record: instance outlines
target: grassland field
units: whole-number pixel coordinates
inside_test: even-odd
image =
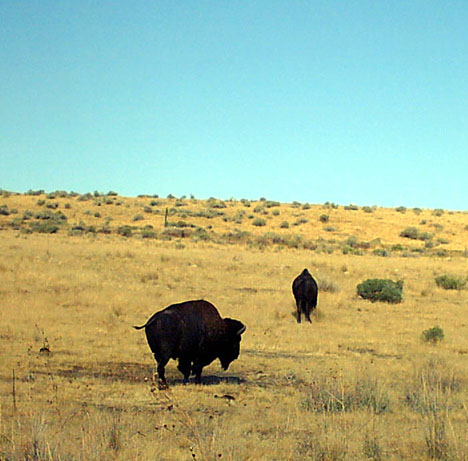
[[[446,274],[464,282],[468,276],[468,213],[459,211],[277,203],[269,200],[198,200],[193,198],[123,197],[116,194],[15,193],[0,193],[0,459],[69,460],[133,459],[138,460],[255,460],[468,459],[468,289],[446,290],[436,284],[435,277]],[[247,326],[239,358],[224,372],[217,361],[204,369],[202,385],[184,384],[173,360],[165,367],[169,390],[159,391],[153,379],[155,364],[143,333],[131,327],[145,322],[153,313],[173,303],[202,298],[214,303],[223,316],[239,319]],[[291,282],[306,266],[319,283],[319,302],[312,323],[296,324]],[[357,296],[356,285],[370,277],[404,281],[402,304],[372,303]],[[423,332],[436,326],[442,328],[445,337],[439,342],[423,341]]]

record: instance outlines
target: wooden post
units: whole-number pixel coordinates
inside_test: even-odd
[[[165,216],[164,227],[167,227],[168,225],[168,208],[166,208],[165,212]]]
[[[15,371],[13,368],[12,373],[12,392],[13,408],[16,413],[17,408],[16,399],[16,382],[15,375]]]

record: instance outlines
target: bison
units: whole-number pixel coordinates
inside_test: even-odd
[[[303,313],[308,321],[311,322],[310,315],[317,305],[318,287],[316,282],[307,269],[304,269],[300,275],[295,278],[292,285],[292,290],[296,301],[297,311],[297,322],[301,324],[301,313]]]
[[[247,328],[240,321],[229,318],[222,318],[214,305],[204,300],[193,300],[171,305],[156,313],[143,326],[134,326],[135,330],[145,328],[146,337],[151,350],[158,365],[157,369],[160,387],[166,387],[165,367],[170,359],[178,359],[178,370],[184,375],[184,383],[188,382],[191,372],[195,377],[195,382],[200,384],[201,380],[202,369],[218,357],[224,370],[227,370],[231,362],[239,357],[241,336]]]

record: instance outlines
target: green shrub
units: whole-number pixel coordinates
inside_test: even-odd
[[[434,211],[433,209],[432,215],[439,217],[443,215],[444,214],[444,210],[442,209],[435,209]]]
[[[157,235],[155,231],[150,227],[146,226],[146,227],[142,229],[141,234],[142,238],[148,239],[152,239],[157,238]]]
[[[134,221],[139,221],[144,220],[144,219],[143,215],[139,214],[135,215],[132,219]]]
[[[45,191],[41,189],[42,190],[31,190],[31,189],[27,191],[25,195],[35,196],[44,194],[45,192]]]
[[[125,226],[120,226],[117,230],[117,232],[118,234],[126,237],[130,237],[132,234],[132,227],[127,225],[123,225]]]
[[[363,255],[363,251],[361,249],[352,247],[347,245],[346,245],[342,247],[342,253],[345,255],[350,254],[354,255],[361,256]]]
[[[400,303],[402,299],[403,281],[398,281],[396,282],[389,279],[369,279],[357,285],[357,294],[364,299],[368,299],[372,302],[377,302]]]
[[[17,217],[10,222],[10,226],[15,230],[23,230],[22,226],[24,221],[24,219]],[[31,232],[28,228],[28,233],[32,233]]]
[[[294,222],[293,223],[294,226],[298,226],[302,224],[308,223],[308,219],[306,218],[299,218]]]
[[[322,214],[319,218],[319,220],[323,223],[325,223],[329,221],[329,215],[325,214]]]
[[[68,234],[72,236],[82,235],[84,233],[90,233],[95,234],[96,230],[94,226],[89,226],[85,223],[81,221],[80,223],[72,226]]]
[[[415,240],[419,238],[419,232],[418,228],[414,227],[407,227],[402,231],[400,232],[400,236],[403,237],[413,239]]]
[[[406,207],[402,206],[400,206],[396,208],[396,211],[402,213],[406,213]]]
[[[422,336],[423,341],[428,342],[434,343],[434,344],[444,339],[444,334],[443,329],[438,326],[435,326],[431,328],[423,331]]]
[[[32,232],[45,233],[56,233],[59,229],[59,227],[55,222],[51,221],[44,221],[42,222],[34,222],[30,223],[30,228]]]
[[[257,226],[265,226],[266,224],[266,223],[265,219],[261,218],[256,218],[252,221],[252,225]]]
[[[265,211],[265,210],[264,206],[260,205],[257,205],[253,210],[254,213],[266,214]]]
[[[83,194],[79,196],[77,200],[80,201],[86,201],[91,200],[92,196],[90,193],[85,193],[87,194]]]
[[[351,235],[344,241],[344,245],[355,249],[366,249],[370,248],[370,243],[365,241],[359,241],[356,236]]]
[[[97,230],[98,233],[105,234],[111,234],[111,228],[107,224]]]
[[[224,201],[215,199],[216,198],[211,197],[207,202],[207,206],[211,208],[219,209],[226,208],[226,205]]]
[[[432,239],[432,234],[428,232],[422,232],[421,234],[420,232],[418,239],[424,241],[428,241]]]
[[[390,254],[388,251],[388,250],[382,248],[378,248],[373,250],[372,254],[377,256],[386,257],[390,256]]]
[[[447,290],[460,290],[464,288],[466,284],[466,279],[462,279],[451,275],[444,274],[435,278],[435,283],[436,281],[437,286]]]
[[[428,232],[420,232],[418,228],[414,227],[408,227],[401,231],[399,236],[415,240],[427,241],[432,239],[432,235]]]
[[[278,216],[280,215],[280,211],[278,209],[274,209],[272,212],[273,217],[274,216]]]
[[[363,208],[362,206],[362,210],[367,213],[372,213],[374,211],[372,207],[368,206],[364,206]]]
[[[286,229],[289,228],[289,223],[287,221],[283,221],[280,225],[280,228]]]
[[[344,207],[345,210],[357,211],[360,208],[357,205],[351,204]]]
[[[414,209],[413,207],[413,212],[417,215],[421,214],[422,213],[422,209],[417,207],[415,207]]]

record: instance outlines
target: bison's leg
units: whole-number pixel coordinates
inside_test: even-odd
[[[168,361],[168,359],[161,359],[161,357],[157,357],[155,353],[154,356],[158,364],[157,369],[160,387],[166,387],[167,383],[166,384],[165,373],[165,367]]]
[[[307,321],[311,323],[312,323],[310,318],[311,310],[311,306],[309,302],[305,302],[304,304],[305,310],[304,308],[304,313]]]
[[[297,304],[297,323],[301,323],[301,315],[302,305],[301,301],[298,301]]]
[[[192,371],[195,376],[195,383],[200,384],[201,384],[201,376],[203,367],[204,366],[196,362],[194,362],[192,367]]]
[[[191,361],[192,360],[188,359],[179,358],[178,369],[184,376],[184,382],[185,384],[189,382],[189,378],[191,370]]]

